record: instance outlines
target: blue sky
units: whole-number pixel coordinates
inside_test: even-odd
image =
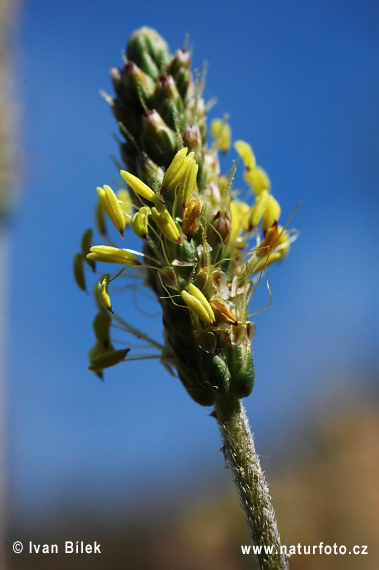
[[[302,233],[284,264],[269,271],[273,305],[256,317],[257,334],[253,344],[256,367],[256,386],[246,405],[256,435],[258,451],[273,458],[291,432],[300,442],[302,421],[332,395],[374,378],[378,363],[377,248],[374,231],[378,210],[378,46],[377,42],[378,8],[376,2],[274,1],[164,2],[28,1],[22,9],[18,66],[18,83],[21,104],[22,188],[11,226],[8,361],[8,416],[12,503],[21,520],[34,520],[64,498],[78,495],[93,505],[129,503],[147,481],[152,492],[189,485],[213,472],[225,479],[217,429],[207,410],[193,403],[180,385],[155,361],[126,363],[109,371],[103,384],[87,370],[87,351],[93,343],[91,324],[94,312],[93,301],[74,287],[71,264],[84,229],[92,224],[96,186],[117,180],[117,172],[109,156],[118,152],[112,133],[117,131],[109,108],[99,94],[99,88],[111,92],[109,68],[122,65],[121,54],[131,33],[143,24],[157,28],[175,52],[188,32],[194,49],[192,66],[201,68],[204,60],[209,63],[205,99],[218,98],[210,118],[229,113],[234,138],[251,142],[258,160],[271,177],[273,192],[282,205],[282,216],[288,218],[301,199],[302,203],[293,222]],[[146,318],[139,309],[145,298],[126,294],[123,300],[126,313],[159,340],[161,328],[160,317]],[[253,300],[253,310],[258,310],[268,302],[264,285]],[[232,153],[221,163],[226,172],[235,157]],[[243,183],[238,172],[235,186]],[[139,244],[130,238],[131,248]]]

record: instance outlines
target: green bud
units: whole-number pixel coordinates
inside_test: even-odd
[[[169,75],[161,75],[157,82],[154,94],[151,101],[153,106],[160,114],[169,127],[175,130],[176,119],[179,118],[183,110],[183,103],[173,78]]]
[[[79,253],[74,256],[73,265],[73,271],[75,280],[78,286],[81,290],[86,291],[86,285],[84,273],[84,259],[82,254],[80,253]]]
[[[188,52],[179,48],[176,52],[172,60],[167,69],[167,72],[172,75],[176,83],[179,92],[183,100],[185,100],[191,76],[190,67],[190,56]]]
[[[202,147],[202,140],[199,128],[197,125],[187,125],[184,130],[182,135],[183,141],[184,146],[188,147],[189,151],[194,151],[196,158]]]
[[[139,112],[143,111],[143,106],[141,100],[145,101],[151,97],[154,91],[155,84],[152,78],[141,70],[138,66],[131,61],[129,61],[124,67],[121,73],[122,83],[122,88],[125,94],[123,98],[129,107]]]
[[[127,48],[127,55],[128,59],[133,61],[146,73],[150,75],[153,79],[157,78],[159,74],[163,72],[165,67],[170,60],[171,55],[167,44],[163,38],[154,29],[147,27],[143,27],[134,32],[130,38]]]
[[[177,149],[177,137],[175,132],[167,126],[157,111],[153,110],[154,111],[147,111],[142,118],[142,130],[141,141],[144,149],[151,158],[159,165],[166,167],[169,165],[173,158]]]
[[[145,182],[148,186],[152,188],[161,186],[164,174],[163,169],[156,164],[144,151],[138,156],[137,169],[137,174],[140,179]]]

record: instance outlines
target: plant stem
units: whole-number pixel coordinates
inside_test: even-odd
[[[281,545],[275,513],[270,500],[269,489],[260,465],[259,457],[256,453],[253,438],[242,400],[236,400],[232,402],[218,402],[212,415],[217,419],[223,440],[223,451],[226,461],[232,470],[235,484],[240,498],[241,505],[245,512],[251,540],[253,545],[262,547],[261,553],[256,555],[256,561],[260,570],[288,570],[288,563],[285,554],[281,552]],[[272,554],[265,553],[271,548]]]

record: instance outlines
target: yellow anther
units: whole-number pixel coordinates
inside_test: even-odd
[[[126,356],[130,349],[126,348],[128,349],[116,350],[108,351],[92,358],[90,363],[89,370],[94,371],[101,370],[112,366],[124,360]]]
[[[211,324],[215,321],[214,314],[212,318],[208,309],[205,304],[201,301],[195,296],[191,294],[184,290],[180,292],[183,299],[191,311],[199,317],[203,321],[207,324]],[[207,300],[206,301],[209,306],[209,310],[213,312]]]
[[[174,221],[166,208],[161,205],[159,207],[160,212],[155,206],[151,210],[151,214],[154,221],[165,237],[171,241],[177,243],[181,243],[180,233]]]
[[[215,148],[219,148],[221,152],[225,153],[230,149],[231,143],[231,129],[229,124],[225,120],[219,119],[214,119],[211,123],[211,133],[215,143]]]
[[[189,293],[201,302],[202,302],[205,307],[212,322],[216,321],[215,320],[215,316],[211,307],[207,299],[198,287],[197,287],[191,283],[190,283],[188,287]]]
[[[142,239],[146,239],[148,232],[148,218],[151,212],[150,208],[146,206],[140,208],[138,212],[135,213],[131,220],[131,226],[135,234]]]
[[[278,221],[281,213],[281,209],[279,204],[275,198],[271,195],[269,195],[269,200],[268,200],[264,215],[263,214],[262,227],[263,231],[269,230],[274,223]]]
[[[244,141],[238,140],[233,145],[235,149],[241,157],[243,161],[245,167],[248,171],[256,167],[256,161],[255,156],[252,149],[250,145]]]
[[[243,230],[248,230],[247,220],[247,216],[250,209],[249,205],[245,202],[241,200],[231,200],[230,204],[231,218],[231,230],[230,239],[232,243],[236,241]]]
[[[161,195],[168,191],[172,189],[179,184],[184,174],[189,163],[193,161],[194,157],[194,152],[191,152],[186,156],[188,150],[186,146],[185,148],[180,150],[175,156],[173,160],[166,171],[163,179],[162,184]]]
[[[121,170],[120,173],[122,177],[132,189],[135,193],[150,201],[154,203],[158,200],[158,197],[152,189],[150,188],[142,181],[137,177],[130,173],[124,170]]]
[[[271,186],[270,181],[267,174],[261,167],[258,166],[250,170],[247,170],[244,174],[244,178],[248,185],[252,188],[256,195],[258,195],[264,190],[270,191]]]
[[[97,287],[97,294],[100,305],[104,308],[108,310],[113,313],[110,297],[108,291],[108,287],[110,280],[110,273],[105,274],[99,279]]]
[[[141,263],[134,254],[125,249],[124,249],[103,245],[91,247],[91,253],[88,254],[87,257],[96,261],[103,262],[114,263],[131,266],[141,265]]]
[[[110,344],[110,333],[111,317],[108,313],[103,311],[99,311],[96,315],[93,322],[93,329],[97,340],[105,349],[109,348]]]
[[[195,160],[193,158],[187,165],[185,172],[182,178],[178,189],[178,193],[182,206],[184,206],[188,203],[191,198],[192,191],[195,187],[198,170],[198,166]]]
[[[86,291],[86,285],[84,273],[84,259],[83,255],[79,253],[75,255],[73,262],[73,271],[75,280],[78,286],[81,290]]]
[[[250,230],[257,226],[264,215],[269,202],[270,195],[268,194],[267,190],[265,190],[256,197],[255,203],[252,207],[249,212],[248,219],[247,223]]]
[[[223,302],[219,299],[210,299],[209,302],[213,310],[217,320],[225,322],[229,324],[237,325],[237,319],[236,315],[227,308]]]
[[[125,217],[123,210],[121,209],[116,195],[113,191],[108,185],[104,185],[103,188],[98,187],[97,192],[101,203],[106,213],[110,219],[113,224],[120,233],[123,238],[126,224]]]
[[[193,198],[187,205],[184,210],[183,215],[182,229],[188,240],[190,242],[193,236],[195,235],[199,228],[200,220],[200,216],[204,209],[204,203],[202,199]]]
[[[274,250],[278,244],[279,232],[278,225],[276,221],[267,231],[264,239],[256,250],[255,253],[257,257],[264,257]]]
[[[269,255],[269,257],[266,256],[261,258],[254,257],[250,260],[249,265],[249,272],[252,274],[262,271],[267,267],[279,260],[283,257],[280,252],[275,251]]]
[[[130,217],[133,211],[132,199],[130,193],[126,188],[122,188],[116,193],[119,203],[120,207],[126,215],[125,218],[126,225],[130,224]]]

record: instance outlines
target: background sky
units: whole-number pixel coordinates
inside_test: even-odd
[[[115,182],[118,174],[109,156],[117,154],[115,122],[98,89],[112,92],[108,73],[111,66],[122,66],[121,54],[132,31],[143,25],[155,27],[166,39],[173,53],[189,32],[194,68],[208,62],[205,99],[218,98],[209,118],[229,113],[234,139],[245,139],[252,144],[258,163],[268,172],[285,221],[302,200],[292,224],[302,232],[285,263],[269,271],[273,305],[256,317],[257,333],[253,343],[257,383],[246,405],[256,438],[258,451],[267,457],[267,471],[288,442],[301,444],[303,422],[326,402],[350,389],[364,389],[377,381],[378,362],[377,241],[375,233],[378,213],[378,4],[373,1],[274,1],[162,2],[29,0],[22,5],[17,76],[21,108],[21,191],[11,224],[7,387],[11,504],[15,519],[26,524],[50,515],[62,501],[80,499],[81,503],[111,512],[139,501],[139,492],[174,495],[215,475],[220,482],[226,478],[217,427],[208,410],[193,403],[180,384],[155,361],[125,363],[107,371],[103,384],[87,368],[87,352],[94,342],[91,324],[95,310],[92,299],[79,291],[74,284],[71,265],[84,229],[92,225],[96,186]],[[162,326],[157,307],[146,306],[155,316],[144,315],[144,297],[130,292],[117,301],[122,313],[159,340]],[[252,301],[254,312],[267,304],[265,285]],[[221,163],[227,172],[235,155],[232,151]],[[243,185],[240,171],[234,186]],[[139,247],[130,237],[131,247]]]

